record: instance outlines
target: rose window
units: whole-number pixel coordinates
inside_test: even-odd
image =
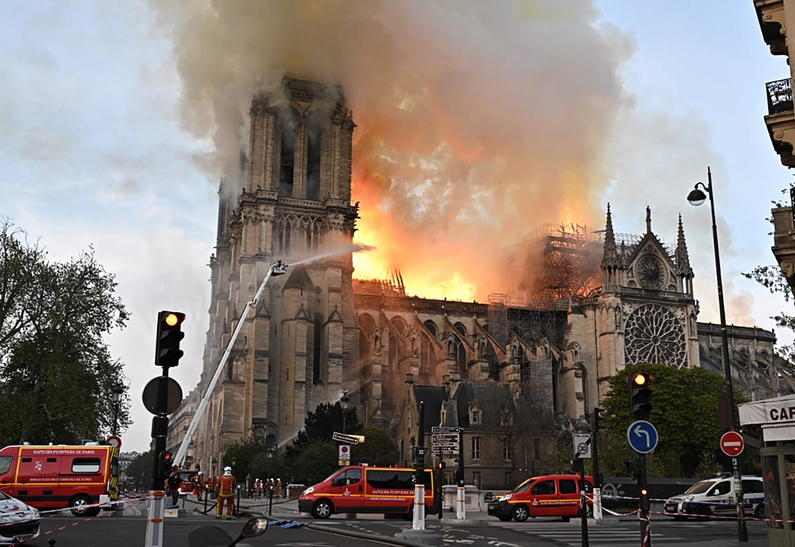
[[[641,363],[660,363],[680,368],[686,366],[686,344],[682,322],[668,309],[656,304],[647,304],[637,308],[628,317],[625,328],[625,356],[627,365]]]

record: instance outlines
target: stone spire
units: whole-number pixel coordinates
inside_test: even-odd
[[[689,257],[687,249],[683,227],[681,213],[679,216],[677,246],[675,252],[676,273],[692,280],[694,274],[689,261]]]
[[[651,233],[651,210],[649,206],[647,204],[646,211],[646,232],[647,234]]]
[[[621,262],[617,251],[611,214],[610,205],[608,202],[607,209],[607,214],[605,234],[604,251],[601,267],[604,269],[613,269],[621,266]]]

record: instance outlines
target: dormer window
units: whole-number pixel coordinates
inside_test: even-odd
[[[472,425],[475,425],[480,423],[480,411],[478,410],[472,410],[471,413],[471,421]]]

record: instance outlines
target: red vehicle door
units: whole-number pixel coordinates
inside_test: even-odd
[[[14,492],[15,488],[16,459],[17,451],[16,447],[11,447],[4,450],[0,455],[0,491],[12,496],[16,497]]]
[[[22,500],[28,502],[35,507],[40,508],[54,507],[58,505],[57,496],[58,485],[57,478],[59,465],[58,458],[47,451],[32,449],[28,450],[22,449],[20,453],[20,459],[17,478],[16,494],[11,494]]]
[[[330,486],[328,490],[328,495],[334,505],[334,509],[336,513],[355,512],[365,511],[362,501],[364,492],[363,491],[362,468],[358,467],[350,467],[344,469],[330,480]]]
[[[93,450],[71,450],[69,454],[65,454],[60,457],[61,463],[60,467],[59,496],[68,502],[72,500],[80,504],[90,504],[98,502],[100,494],[105,492],[104,461],[107,456],[107,451]]]
[[[558,499],[558,495],[555,478],[550,477],[548,478],[539,478],[532,486],[530,490],[530,512],[532,516],[559,516]]]
[[[562,478],[558,480],[558,490],[559,516],[576,517],[579,513],[581,496],[579,489],[578,481],[572,478]]]

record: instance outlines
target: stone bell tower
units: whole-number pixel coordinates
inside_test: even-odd
[[[305,418],[318,404],[338,400],[344,381],[353,378],[355,330],[352,289],[352,241],[359,207],[351,204],[352,135],[355,125],[341,89],[293,78],[284,78],[280,86],[254,96],[250,111],[248,149],[241,153],[241,172],[237,191],[229,180],[221,180],[216,254],[211,258],[212,286],[210,315],[200,387],[208,385],[246,304],[251,301],[272,264],[280,259],[288,264],[287,274],[270,279],[256,310],[249,314],[193,440],[203,468],[231,442],[253,435],[262,435],[271,442],[283,442],[303,427]]]

